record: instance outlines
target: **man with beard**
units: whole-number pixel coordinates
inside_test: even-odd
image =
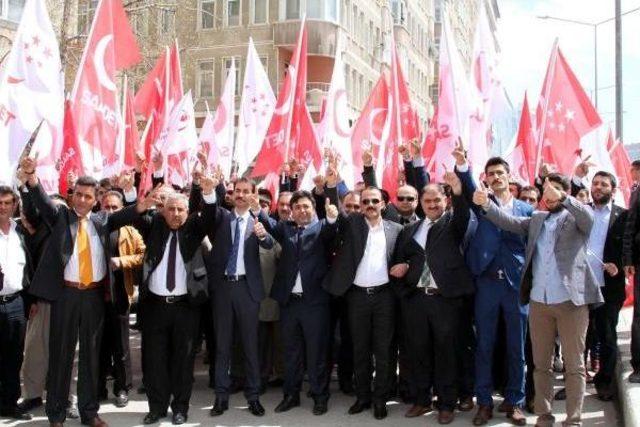
[[[503,230],[528,237],[523,273],[520,286],[520,304],[530,303],[529,321],[533,349],[535,389],[535,411],[538,416],[536,425],[543,427],[552,426],[555,420],[552,414],[553,388],[553,376],[552,363],[556,336],[560,337],[565,362],[567,393],[566,408],[567,416],[565,425],[580,425],[585,388],[585,365],[583,356],[589,317],[588,305],[603,302],[598,282],[589,264],[588,243],[593,224],[593,217],[589,208],[567,194],[571,187],[568,179],[563,175],[552,173],[546,177],[543,196],[548,211],[535,211],[531,217],[518,217],[505,212],[492,202],[485,188],[477,190],[473,196],[473,202],[484,209],[487,218]]]
[[[595,330],[600,344],[600,368],[594,379],[598,398],[604,401],[612,400],[615,390],[613,381],[618,349],[616,328],[619,313],[625,300],[625,278],[622,268],[622,242],[627,213],[626,209],[613,204],[612,198],[615,194],[617,181],[615,177],[609,172],[600,171],[595,174],[591,185],[592,211],[594,218],[594,223],[589,240],[589,262],[600,284],[605,303],[594,309]]]

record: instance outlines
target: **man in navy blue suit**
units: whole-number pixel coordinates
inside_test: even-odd
[[[260,210],[257,203],[251,207],[253,213],[260,211],[259,220],[265,227],[268,233],[280,243],[282,251],[270,296],[279,303],[281,308],[281,324],[284,349],[284,398],[276,408],[274,412],[283,412],[300,405],[300,393],[304,371],[303,357],[306,353],[306,371],[309,379],[311,395],[314,400],[313,415],[326,414],[329,395],[327,369],[327,348],[329,340],[330,312],[329,304],[330,296],[323,288],[322,284],[329,269],[331,250],[336,237],[338,211],[336,206],[329,203],[328,198],[325,205],[326,219],[319,221],[316,214],[314,196],[306,191],[295,191],[290,200],[293,221],[283,221],[277,222]]]
[[[474,277],[476,286],[475,307],[475,318],[477,338],[475,380],[475,391],[479,409],[472,423],[478,426],[486,424],[492,417],[493,407],[493,386],[492,375],[493,355],[500,311],[503,315],[506,331],[508,377],[504,395],[505,399],[500,408],[515,425],[525,425],[526,420],[522,411],[525,395],[525,341],[527,325],[528,306],[519,303],[519,285],[524,262],[526,241],[523,237],[501,230],[485,218],[482,211],[471,203],[478,218],[478,226],[466,253],[466,261]],[[503,158],[495,157],[488,160],[484,168],[486,182],[492,193],[492,202],[509,213],[518,217],[531,216],[532,210],[530,205],[514,198],[509,190],[509,165]],[[456,171],[462,182],[465,195],[470,201],[476,188],[462,145],[458,144],[453,154],[456,159]]]

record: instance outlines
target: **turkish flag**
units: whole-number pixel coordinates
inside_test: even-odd
[[[74,128],[74,121],[72,117],[72,111],[69,100],[64,102],[63,143],[60,156],[56,166],[59,176],[59,194],[65,196],[68,190],[67,183],[67,174],[72,171],[77,175],[82,173],[82,165],[80,157],[80,149],[76,138],[77,134]]]
[[[307,60],[307,33],[305,23],[303,19],[300,30],[297,44],[280,91],[271,121],[262,147],[257,157],[252,176],[264,176],[268,173],[276,170],[291,157],[295,158],[307,167],[312,161],[317,171],[321,167],[322,159],[312,121],[306,106]]]
[[[124,157],[124,166],[128,169],[133,169],[136,165],[136,154],[140,149],[140,138],[137,126],[137,121],[134,109],[134,97],[132,91],[127,91],[123,114],[124,118],[124,148],[125,152]]]
[[[209,145],[208,158],[209,166],[215,165],[220,166],[225,178],[229,178],[231,174],[234,137],[235,119],[235,101],[236,79],[236,71],[235,60],[232,64],[228,71],[224,87],[213,118],[206,130],[207,132],[206,137],[212,141]],[[202,130],[205,131],[204,124]],[[202,131],[200,140],[202,140]]]
[[[513,152],[505,159],[511,164],[511,174],[520,181],[533,186],[536,176],[536,144],[534,131],[531,120],[527,94],[525,93],[523,104],[515,146]]]
[[[602,120],[558,47],[554,45],[548,67],[537,112],[538,135],[543,145],[537,148],[541,151],[548,147],[549,153],[547,159],[543,153],[538,154],[537,164],[539,165],[542,159],[556,164],[560,173],[571,175],[580,152],[580,139],[586,134],[601,125]]]
[[[351,138],[352,157],[354,165],[354,179],[356,183],[362,180],[360,174],[363,169],[362,153],[370,148],[374,159],[378,159],[381,147],[388,138],[389,127],[387,117],[389,114],[389,89],[384,74],[381,74],[368,99],[360,115],[353,128]],[[382,162],[377,166],[381,166],[376,170],[377,181],[380,183],[382,179]]]
[[[609,130],[608,141],[607,146],[618,181],[618,190],[623,196],[624,202],[626,206],[629,206],[629,202],[633,180],[631,173],[631,160],[627,151],[623,143],[619,140],[614,142],[611,130]]]
[[[94,19],[76,78],[71,97],[71,107],[77,139],[82,155],[83,173],[100,177],[109,166],[122,163],[123,159],[119,158],[116,148],[116,143],[122,123],[119,119],[119,107],[117,101],[116,72],[138,63],[141,59],[135,37],[129,25],[121,0],[99,0]]]

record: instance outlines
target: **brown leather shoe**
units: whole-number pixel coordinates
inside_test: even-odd
[[[454,415],[453,411],[441,410],[438,414],[438,423],[442,425],[450,424],[454,419]]]
[[[418,405],[414,405],[405,413],[405,417],[410,418],[418,417],[430,412],[434,409],[433,408],[431,404],[429,404],[425,406]]]
[[[481,426],[487,424],[489,420],[493,418],[493,408],[490,406],[480,405],[476,414],[472,422],[474,426]]]
[[[85,424],[88,425],[91,427],[108,427],[108,424],[98,416],[97,416],[92,419],[88,421],[89,422]]]
[[[525,426],[526,424],[526,417],[523,412],[522,409],[516,406],[512,406],[508,412],[507,410],[507,416],[511,421],[512,424],[518,426]]]
[[[472,397],[461,398],[458,404],[458,410],[465,412],[471,411],[474,407],[474,403]]]

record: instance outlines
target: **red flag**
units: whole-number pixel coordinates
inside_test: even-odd
[[[148,74],[144,82],[136,94],[134,100],[135,112],[148,118],[154,111],[164,110],[166,64],[167,58],[167,51],[165,50],[159,58],[153,68]]]
[[[116,144],[121,124],[117,102],[117,88],[115,82],[116,72],[136,64],[141,59],[135,36],[130,27],[121,0],[100,0],[98,5],[71,96],[71,110],[78,143],[82,151],[82,159],[83,173],[101,176],[108,171],[109,166],[122,164],[123,159],[119,158],[116,148]]]
[[[580,139],[586,134],[599,126],[602,122],[596,110],[556,44],[552,52],[537,112],[538,135],[539,139],[538,145],[537,166],[541,163],[543,156],[542,149],[549,146],[550,160],[558,166],[559,172],[570,175],[573,171],[576,161],[579,157]]]
[[[525,93],[516,142],[515,147],[508,161],[511,165],[511,174],[520,180],[528,184],[533,185],[536,177],[536,143],[530,114],[527,94]]]
[[[264,176],[268,173],[277,169],[290,157],[296,158],[306,166],[312,161],[317,170],[321,167],[322,158],[313,126],[306,104],[307,62],[307,34],[306,27],[303,20],[298,38],[298,42],[279,93],[277,103],[262,148],[258,155],[252,176]]]
[[[381,145],[387,138],[388,131],[387,120],[389,104],[389,91],[384,74],[381,74],[379,79],[373,89],[362,111],[360,116],[354,126],[351,137],[352,155],[354,166],[355,182],[362,181],[360,174],[363,168],[362,157],[362,153],[366,150],[371,149],[374,160],[378,158]],[[378,176],[379,183],[382,176]]]
[[[614,143],[611,131],[609,131],[608,143],[607,146],[618,180],[618,190],[622,193],[626,207],[629,206],[629,202],[633,180],[631,172],[631,160],[627,151],[625,148],[623,143],[619,140]]]
[[[126,98],[124,116],[124,122],[125,126],[124,133],[124,145],[125,153],[124,164],[127,169],[131,169],[135,167],[136,163],[136,154],[140,149],[140,139],[137,125],[137,121],[134,109],[134,99],[132,91],[127,91]]]
[[[59,175],[59,194],[65,196],[67,193],[67,173],[72,172],[79,174],[82,172],[82,165],[80,157],[80,151],[76,137],[76,133],[74,127],[74,121],[72,117],[72,110],[69,101],[65,101],[64,108],[63,137],[63,143],[60,157],[56,165]]]
[[[382,184],[382,188],[388,191],[392,200],[394,199],[398,185],[399,164],[398,147],[406,143],[415,138],[419,138],[419,123],[415,112],[411,104],[409,93],[398,56],[397,48],[392,38],[392,59],[390,81],[390,98],[391,102],[389,119],[391,120],[389,137],[386,142],[384,167]]]

